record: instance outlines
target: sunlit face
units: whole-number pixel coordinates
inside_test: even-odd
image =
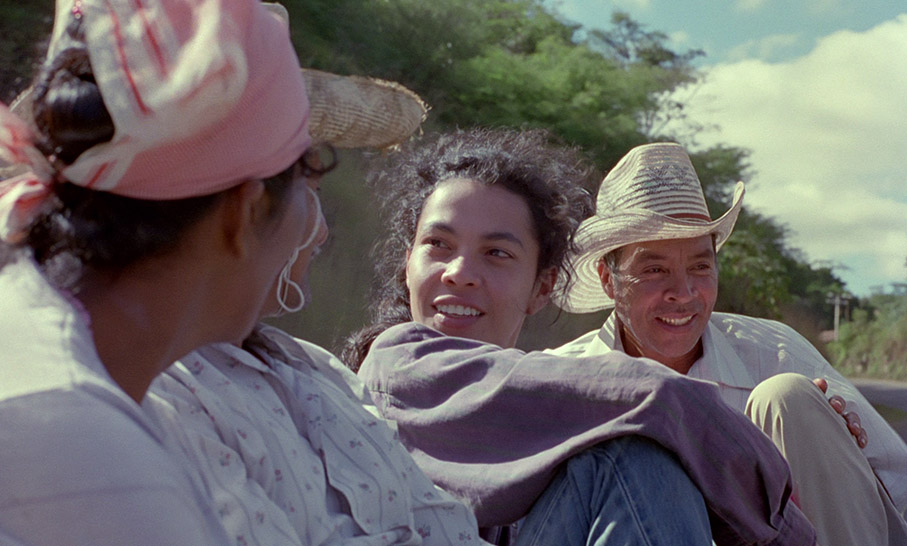
[[[633,356],[643,356],[654,359],[685,374],[701,353],[700,339],[705,330],[716,300],[718,284],[715,252],[711,234],[695,238],[644,242],[625,246],[620,249],[616,273],[612,274],[603,263],[599,268],[603,289],[614,301],[625,350]]]
[[[321,245],[326,241],[328,234],[328,229],[324,216],[320,213],[321,209],[318,194],[321,183],[321,176],[300,177],[301,183],[305,185],[305,211],[300,217],[304,222],[305,227],[296,245],[301,245],[310,240],[310,244],[301,249],[291,268],[290,276],[291,280],[299,285],[306,297],[307,302],[311,300],[308,277],[310,264],[319,251]],[[277,302],[277,282],[274,282],[261,314],[261,318],[279,315],[284,311]],[[291,306],[297,304],[297,296],[291,292],[286,303]]]
[[[514,346],[525,318],[541,309],[547,302],[554,276],[553,271],[538,272],[539,245],[534,234],[530,211],[523,198],[498,185],[487,186],[471,180],[458,178],[442,182],[427,199],[419,219],[413,246],[407,257],[406,278],[414,320],[449,335],[470,338],[506,347]]]

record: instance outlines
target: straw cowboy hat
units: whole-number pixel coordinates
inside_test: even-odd
[[[744,182],[737,182],[732,205],[719,219],[711,220],[700,181],[684,148],[675,143],[654,143],[636,147],[623,157],[602,181],[596,201],[596,213],[581,224],[576,235],[577,252],[568,260],[574,271],[571,286],[563,287],[563,276],[553,301],[562,309],[576,313],[588,313],[613,306],[613,302],[604,292],[598,272],[598,264],[602,257],[613,250],[634,243],[658,240],[693,238],[714,233],[717,248],[721,247],[731,233],[740,211],[744,192]]]

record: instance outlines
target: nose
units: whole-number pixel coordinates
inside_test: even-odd
[[[442,273],[441,279],[443,283],[451,285],[464,286],[475,286],[478,281],[478,276],[469,261],[465,256],[459,255],[448,261]]]
[[[698,290],[694,278],[685,271],[682,271],[671,274],[669,280],[669,285],[666,291],[666,298],[668,301],[684,303],[692,300],[698,296]]]
[[[319,215],[317,219],[317,223],[315,229],[317,230],[317,234],[315,238],[315,246],[319,246],[323,245],[326,241],[328,237],[329,233],[329,229],[325,218],[323,214],[322,215],[319,210]]]
[[[309,213],[315,221],[309,220],[311,223],[311,231],[306,231],[309,233],[301,247],[307,247],[313,245],[317,247],[324,243],[328,234],[328,230],[325,217],[324,218],[320,200],[315,192],[312,188],[307,187],[309,197]]]

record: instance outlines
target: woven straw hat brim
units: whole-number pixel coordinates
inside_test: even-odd
[[[303,75],[310,103],[309,131],[314,143],[327,143],[339,148],[386,148],[402,143],[415,133],[427,116],[428,106],[416,93],[397,83],[375,78],[356,76],[343,76],[322,71],[302,68]],[[31,124],[32,89],[31,85],[11,103],[11,110]],[[21,165],[0,165],[0,180],[26,172],[27,168]]]
[[[594,216],[584,221],[577,230],[576,243],[579,251],[570,261],[573,271],[571,286],[564,289],[562,276],[552,299],[560,308],[572,313],[589,313],[612,307],[614,303],[603,290],[598,272],[598,262],[606,254],[618,248],[631,244],[649,241],[692,238],[714,233],[716,237],[716,248],[720,249],[732,232],[742,206],[742,199],[745,192],[743,182],[738,182],[731,207],[719,218],[710,222],[679,219],[642,209],[616,211],[606,216]]]
[[[309,124],[310,135],[315,143],[327,143],[340,148],[385,148],[400,144],[416,132],[427,115],[428,107],[418,95],[400,84],[380,79],[357,76],[344,76],[312,69],[303,68],[303,73],[311,108]]]

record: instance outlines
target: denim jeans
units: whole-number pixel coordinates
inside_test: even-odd
[[[708,515],[703,498],[673,455],[649,440],[639,437],[624,437],[597,445],[571,458],[561,470],[522,521],[516,541],[516,546],[593,546],[634,545],[707,546],[712,544]]]

